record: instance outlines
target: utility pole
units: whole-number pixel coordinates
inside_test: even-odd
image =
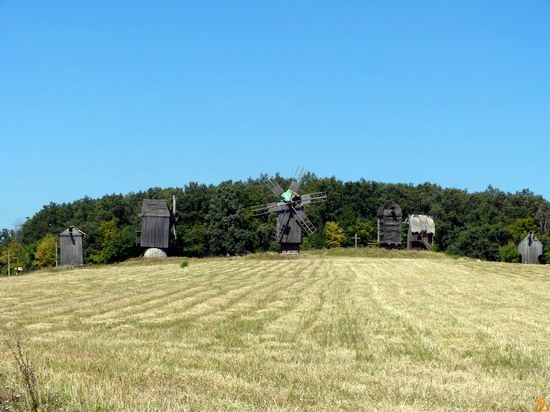
[[[354,238],[355,244],[355,248],[357,248],[358,243],[358,239],[359,240],[362,238],[358,237],[357,233],[355,233]]]

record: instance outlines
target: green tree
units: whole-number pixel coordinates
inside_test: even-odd
[[[134,233],[131,227],[127,226],[119,226],[117,217],[100,223],[98,240],[96,242],[96,247],[89,256],[92,263],[110,263],[120,261],[132,256],[135,248],[134,243]]]
[[[178,239],[180,239],[181,249],[177,251],[183,253],[184,256],[195,257],[203,257],[207,255],[208,251],[208,244],[207,229],[205,225],[201,223],[197,223],[192,225],[188,225],[183,223],[177,226],[177,231]]]
[[[359,238],[358,243],[360,245],[366,245],[376,240],[376,236],[377,230],[375,224],[370,220],[365,219],[358,217],[353,224],[348,228],[347,232],[349,238],[353,238],[356,233]]]
[[[500,261],[504,262],[515,263],[519,263],[521,258],[517,246],[511,242],[499,248],[499,253]]]
[[[487,224],[479,226],[472,225],[454,234],[453,239],[448,250],[451,253],[491,261],[497,261],[500,259],[499,252],[500,247],[506,244],[508,236],[505,228],[500,225],[492,225]]]
[[[116,235],[117,227],[117,219],[113,217],[113,219],[102,222],[99,227],[99,235],[96,241],[95,249],[90,255],[90,261],[93,263],[107,263],[108,260],[112,252],[109,250]]]
[[[346,238],[344,231],[338,224],[337,222],[330,221],[325,224],[324,235],[325,233],[325,242],[328,247],[331,248],[341,247],[343,244]]]
[[[210,253],[214,255],[240,255],[254,250],[254,233],[251,229],[251,213],[245,207],[239,197],[238,187],[230,182],[224,182],[214,190],[210,200],[209,211],[206,217],[207,233]]]
[[[534,218],[530,217],[525,218],[520,218],[515,220],[510,224],[506,227],[510,236],[511,241],[515,243],[519,242],[523,239],[531,232],[537,232],[538,228]]]
[[[8,244],[4,246],[0,255],[0,262],[3,268],[2,271],[4,274],[8,274],[8,262],[10,267],[13,275],[14,268],[24,266],[23,252],[24,252],[22,245],[16,240],[12,239]]]
[[[55,266],[56,262],[57,237],[52,234],[46,234],[38,243],[34,255],[33,266],[40,267],[50,267]]]

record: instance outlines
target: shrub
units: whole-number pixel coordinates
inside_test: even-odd
[[[341,247],[344,241],[345,241],[345,237],[344,230],[339,226],[337,222],[328,221],[325,225],[325,231],[324,229],[325,239],[326,243],[329,248],[334,248]]]
[[[183,260],[180,265],[181,268],[184,268],[188,266],[189,262],[187,260]]]
[[[504,262],[515,263],[519,263],[520,261],[520,255],[517,248],[514,243],[509,243],[499,248],[499,253],[500,261]]]

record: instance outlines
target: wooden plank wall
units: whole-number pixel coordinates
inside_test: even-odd
[[[71,235],[69,236],[60,236],[60,264],[63,266],[67,265],[72,266],[83,266],[83,236],[77,236]]]
[[[140,246],[144,247],[167,248],[169,240],[169,229],[170,221],[169,217],[147,216],[142,216]]]
[[[541,242],[536,239],[532,241],[530,246],[527,237],[519,244],[518,248],[521,258],[522,263],[531,264],[539,264],[539,258],[543,253],[543,246]]]

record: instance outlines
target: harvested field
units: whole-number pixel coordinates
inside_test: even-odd
[[[93,268],[51,271],[0,279],[0,328],[10,343],[21,342],[22,350],[34,366],[38,392],[44,409],[93,410],[334,410],[417,411],[531,411],[538,396],[550,396],[550,333],[548,291],[550,287],[550,267],[454,260],[434,254],[433,258],[411,259],[401,252],[397,258],[305,255],[295,258],[262,255],[245,258],[193,260],[187,268],[180,268],[180,260],[144,263],[136,262]],[[0,351],[0,401],[13,392],[21,394],[20,408],[29,400],[9,348],[3,344]]]

